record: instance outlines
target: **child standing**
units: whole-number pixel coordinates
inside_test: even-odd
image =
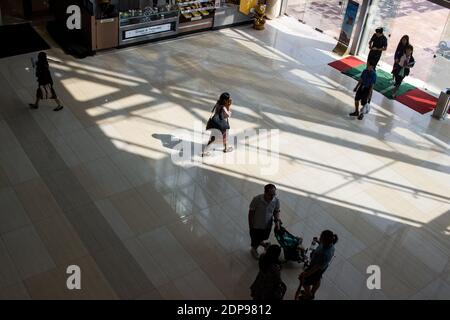
[[[364,114],[359,112],[359,101],[363,106],[367,104],[372,94],[374,84],[376,83],[377,76],[374,70],[374,66],[369,62],[366,69],[364,70],[358,83],[354,90],[356,92],[355,99],[355,112],[348,114],[351,116],[356,116],[359,120],[363,120]]]

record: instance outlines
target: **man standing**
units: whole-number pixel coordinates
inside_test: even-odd
[[[279,220],[280,202],[276,195],[276,187],[272,184],[267,184],[264,188],[264,194],[259,195],[254,197],[250,204],[248,220],[249,218],[249,224],[251,243],[251,252],[254,258],[258,260],[259,256],[257,249],[260,245],[265,247],[270,244],[264,241],[269,238],[272,227],[273,220]]]
[[[355,112],[348,114],[351,116],[356,116],[359,120],[363,120],[364,114],[359,112],[359,104],[360,100],[363,106],[366,105],[371,98],[374,84],[376,83],[377,76],[372,65],[368,62],[367,68],[364,70],[358,83],[354,90],[356,92],[355,99]]]
[[[379,28],[375,30],[375,33],[370,40],[369,45],[370,52],[369,53],[367,63],[368,64],[370,63],[374,68],[375,69],[381,57],[383,51],[386,51],[387,47],[387,39],[384,35],[383,32],[383,28]]]

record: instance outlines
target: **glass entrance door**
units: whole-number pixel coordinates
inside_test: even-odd
[[[376,28],[381,27],[385,29],[385,36],[388,37],[388,45],[387,50],[383,54],[380,63],[380,68],[390,72],[392,68],[396,48],[400,40],[403,35],[408,35],[414,48],[415,65],[406,81],[420,88],[436,92],[436,86],[442,86],[442,84],[436,82],[445,77],[436,75],[446,68],[448,60],[441,55],[434,58],[440,42],[448,40],[448,22],[449,10],[443,7],[426,0],[374,0],[371,4],[358,51],[358,55],[366,59],[369,52],[368,43]]]
[[[449,78],[450,72],[450,12],[447,17],[447,21],[446,23],[439,42],[436,46],[436,50],[433,56],[433,62],[429,72],[428,78],[425,85],[427,90],[437,93],[446,88],[450,88],[450,82]]]
[[[348,0],[338,1],[340,0],[288,0],[286,12],[288,15],[292,16],[306,24],[327,34],[337,39],[338,39],[340,32],[347,4]]]

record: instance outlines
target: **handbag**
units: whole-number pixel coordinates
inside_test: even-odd
[[[215,128],[214,125],[213,121],[214,113],[215,110],[217,106],[217,104],[212,108],[211,113],[211,114],[207,122],[206,126],[206,130],[214,129]]]
[[[41,95],[43,100],[51,99],[55,96],[53,88],[50,84],[45,84],[47,85],[40,85],[39,88],[40,92],[41,90]]]
[[[223,105],[219,111],[214,113],[209,119],[206,125],[206,130],[215,129],[216,129],[222,132],[227,130],[230,129],[228,119],[223,119],[222,112],[222,111]],[[215,111],[217,107],[217,105],[215,105],[212,110],[211,112]]]

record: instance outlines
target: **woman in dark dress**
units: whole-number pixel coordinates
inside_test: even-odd
[[[38,60],[36,64],[36,75],[38,82],[38,87],[36,93],[36,100],[34,104],[29,104],[31,109],[38,109],[40,100],[45,99],[52,99],[56,101],[57,107],[52,110],[57,111],[64,109],[60,101],[57,96],[53,87],[53,82],[50,71],[46,53],[41,51],[38,55]]]
[[[410,70],[415,64],[415,60],[413,56],[413,48],[411,45],[407,45],[404,52],[394,67],[393,73],[395,81],[395,85],[392,94],[393,98],[396,98],[398,90],[404,78],[410,74]]]
[[[219,99],[213,109],[214,114],[219,116],[220,120],[224,123],[226,123],[226,127],[219,128],[215,127],[208,128],[208,123],[207,126],[207,130],[213,129],[220,131],[224,147],[223,152],[225,153],[230,152],[234,149],[231,146],[227,147],[227,143],[228,137],[227,133],[229,129],[229,119],[231,116],[231,110],[232,100],[230,94],[225,92],[220,95]],[[208,148],[212,143],[216,141],[217,136],[216,132],[213,131],[211,136],[206,146],[204,146],[201,156],[204,157],[210,155]]]
[[[394,57],[394,63],[393,70],[390,72],[393,74],[393,78],[395,79],[394,72],[395,69],[397,64],[399,63],[400,59],[403,55],[405,52],[406,47],[410,44],[409,41],[409,37],[408,35],[404,35],[400,40],[396,49]]]
[[[253,300],[264,301],[282,300],[285,294],[287,288],[281,277],[281,265],[279,258],[281,251],[281,247],[277,245],[270,245],[267,249],[266,253],[262,254],[259,260],[259,273],[250,288]]]

